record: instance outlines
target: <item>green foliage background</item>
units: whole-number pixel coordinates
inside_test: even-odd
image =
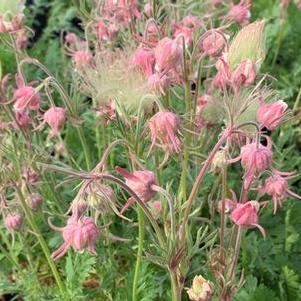
[[[267,239],[263,240],[255,231],[249,231],[242,243],[242,251],[239,263],[247,276],[245,285],[235,297],[235,301],[297,301],[301,299],[301,202],[294,200],[284,202],[284,208],[276,215],[266,214],[261,217],[261,223],[267,232]],[[136,248],[135,244],[117,243],[104,240],[100,242],[97,249],[99,254],[97,258],[70,252],[62,259],[61,272],[66,279],[67,287],[73,300],[104,300],[124,301],[130,299]],[[279,2],[274,0],[254,0],[252,19],[264,18],[268,19],[267,32],[267,55],[263,70],[278,80],[272,80],[272,85],[279,90],[284,99],[288,101],[290,108],[294,108],[294,114],[300,116],[300,105],[297,100],[301,93],[301,13],[292,2],[288,8],[287,16],[279,22]],[[43,23],[42,32],[28,52],[30,56],[38,58],[58,77],[65,86],[70,84],[72,76],[65,67],[70,61],[62,52],[60,38],[62,30],[79,32],[75,24],[75,18],[78,12],[72,0],[35,0],[33,4],[27,8],[27,22],[29,26],[38,28]],[[34,252],[31,259],[32,265],[17,271],[19,282],[11,282],[6,277],[12,263],[3,260],[7,255],[0,250],[0,292],[22,295],[26,301],[45,300],[60,300],[53,297],[56,293],[52,287],[47,285],[41,287],[38,283]],[[274,133],[278,157],[282,170],[297,170],[301,175],[301,135],[300,118],[296,118],[293,122],[287,123]],[[165,290],[169,284],[165,272],[151,263],[144,261],[141,276],[139,282],[141,301],[150,301],[169,300]],[[115,229],[119,236],[135,239],[137,234],[137,228],[112,217]],[[0,58],[2,63],[3,73],[14,73],[16,68],[13,55],[0,45]],[[201,255],[193,261],[190,276],[203,272],[205,258]],[[10,257],[17,258],[24,247],[33,250],[35,243],[31,237],[30,246],[24,246],[16,238],[14,252]],[[301,194],[301,176],[292,181],[292,190]],[[67,131],[68,141],[76,153],[76,144],[71,130]],[[64,192],[62,201],[66,208],[73,194]],[[59,243],[59,234],[50,240],[49,246],[54,249]],[[87,279],[98,279],[99,284],[92,288],[87,283]],[[44,191],[51,201],[53,196],[45,184]],[[38,71],[33,71],[32,78],[40,78]],[[187,278],[187,287],[191,282],[191,278]],[[88,122],[91,116],[85,116]],[[43,270],[39,270],[38,274],[43,274]],[[54,237],[52,232],[48,237]],[[213,181],[208,177],[207,182]]]

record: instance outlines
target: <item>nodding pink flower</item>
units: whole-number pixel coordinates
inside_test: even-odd
[[[155,176],[153,172],[147,170],[139,171],[135,171],[131,173],[124,169],[120,167],[116,167],[116,171],[124,177],[126,185],[130,187],[136,194],[144,203],[148,202],[154,196],[155,192],[152,188],[152,185],[156,185],[156,183]],[[134,197],[130,197],[125,205],[122,209],[120,213],[123,214],[135,201]]]
[[[209,30],[205,35],[201,43],[201,46],[205,53],[210,56],[215,57],[220,55],[224,49],[226,44],[225,38],[224,38],[222,34],[217,31],[213,30]]]
[[[130,22],[137,18],[138,20],[141,16],[141,15],[139,11],[138,1],[136,0],[124,1],[126,0],[107,0],[104,5],[103,8],[102,14],[103,14],[105,18],[109,19],[113,18],[117,19],[120,23],[121,24],[125,26]]]
[[[68,32],[65,36],[65,42],[69,44],[74,44],[77,40],[78,38],[76,34],[74,33]]]
[[[276,102],[272,103],[266,103],[261,99],[259,108],[257,112],[257,119],[263,127],[265,127],[269,130],[271,131],[275,129],[279,124],[285,113],[288,106],[287,105],[284,101],[280,100]]]
[[[60,132],[65,122],[66,118],[66,111],[64,108],[58,107],[53,106],[44,113],[43,118],[44,122],[47,123],[50,127],[53,135],[58,135]]]
[[[152,22],[153,23],[149,23],[146,28],[145,31],[143,40],[146,44],[151,46],[154,47],[158,44],[159,40],[159,38],[158,27]]]
[[[248,23],[251,16],[250,9],[251,5],[249,1],[250,0],[241,0],[238,4],[234,4],[232,1],[230,4],[230,10],[228,14],[225,18],[227,19],[235,22],[242,25],[243,24]]]
[[[237,200],[227,199],[223,200],[220,200],[218,203],[218,210],[221,214],[222,213],[223,203],[224,201],[224,212],[227,214],[231,213],[237,206]]]
[[[43,199],[41,195],[37,193],[36,193],[29,195],[26,199],[27,204],[31,209],[36,210],[40,208],[41,208],[43,201]]]
[[[15,114],[16,122],[19,127],[23,128],[30,127],[28,126],[32,125],[32,120],[29,115],[27,111],[15,111],[14,114]]]
[[[15,16],[9,21],[5,21],[3,16],[1,14],[0,19],[0,33],[8,33],[15,32],[21,29],[22,27],[22,21],[24,16],[23,14],[19,14]]]
[[[159,72],[167,72],[172,69],[176,68],[181,62],[183,53],[182,48],[177,42],[167,37],[166,37],[162,39],[158,42],[158,43],[154,50],[156,61],[155,70]]]
[[[230,70],[229,65],[225,57],[220,57],[222,58],[219,58],[216,64],[217,73],[214,78],[213,83],[215,85],[220,89],[223,89],[230,83],[231,79],[231,74]]]
[[[62,233],[63,238],[64,242],[52,255],[53,260],[56,260],[65,255],[66,252],[72,247],[76,251],[81,253],[87,248],[88,252],[92,255],[96,255],[95,244],[96,241],[100,235],[100,231],[97,227],[92,217],[81,217],[71,216],[68,220],[66,226],[62,228],[56,227],[49,223],[51,228]]]
[[[106,41],[112,43],[117,37],[119,30],[119,28],[116,23],[112,22],[109,22],[107,25],[104,21],[100,21],[94,24],[97,31],[97,35],[100,40]]]
[[[236,208],[231,212],[230,218],[235,224],[241,227],[252,228],[257,227],[261,232],[264,237],[265,237],[265,232],[263,228],[258,224],[258,212],[260,208],[260,204],[258,202],[254,201],[249,201],[243,204],[237,204]]]
[[[165,74],[155,73],[150,76],[149,76],[147,85],[148,85],[149,90],[159,93],[163,94],[164,95],[169,85],[169,79]]]
[[[204,128],[207,124],[207,122],[203,116],[203,113],[207,105],[211,98],[211,95],[207,94],[206,94],[199,96],[197,100],[196,114],[195,121],[196,124],[198,129]]]
[[[151,134],[151,139],[152,141],[151,150],[156,143],[165,150],[170,152],[174,152],[178,153],[181,149],[181,142],[178,137],[178,133],[180,124],[180,117],[172,112],[157,112],[149,121],[149,126]]]
[[[72,53],[72,58],[76,69],[79,70],[80,70],[87,66],[91,66],[93,62],[93,58],[92,54],[89,51],[79,50]]]
[[[25,180],[27,184],[32,184],[30,185],[36,184],[39,178],[39,174],[33,169],[31,167],[25,166],[22,169],[22,175]]]
[[[181,38],[179,37],[183,37],[184,39],[185,47],[187,47],[191,46],[192,42],[193,42],[193,38],[194,30],[191,28],[184,26],[178,26],[173,36],[175,39],[181,41]]]
[[[103,40],[108,41],[109,39],[109,34],[107,26],[103,21],[98,21],[100,22],[96,22],[94,25],[97,31],[98,38],[101,40]]]
[[[25,111],[26,109],[33,110],[39,110],[40,106],[40,97],[38,93],[35,89],[35,88],[29,85],[25,85],[20,76],[16,74],[15,78],[17,86],[17,88],[14,92],[13,98],[15,99],[14,110],[16,112]]]
[[[285,197],[290,196],[291,196],[300,200],[301,200],[301,197],[293,192],[294,191],[289,190],[288,185],[288,180],[296,176],[292,173],[284,173],[274,170],[274,174],[270,177],[266,178],[264,187],[260,189],[265,193],[272,197],[273,205],[273,213],[275,214],[277,210],[277,206],[279,202],[280,207],[282,207],[282,204]],[[286,175],[288,176],[282,176],[282,174]]]
[[[243,86],[248,86],[253,84],[256,78],[256,64],[249,59],[248,59],[239,63],[239,64],[236,69],[232,72],[231,77],[232,87],[233,85],[234,90],[238,90]]]
[[[198,30],[200,26],[200,23],[198,19],[197,18],[197,17],[190,15],[188,15],[183,18],[182,22],[185,27],[192,28],[194,30]]]
[[[150,77],[153,73],[155,62],[155,55],[153,50],[149,48],[143,47],[139,47],[134,53],[132,62],[133,66],[139,66],[143,72],[145,76]]]
[[[264,171],[269,168],[272,163],[272,159],[273,155],[270,142],[269,141],[268,146],[265,146],[260,143],[253,142],[255,143],[245,144],[241,149],[241,163],[246,169],[244,176],[244,187],[247,188],[250,186],[256,176],[258,176]]]
[[[9,230],[19,230],[21,227],[23,222],[23,218],[21,214],[17,213],[12,213],[14,214],[8,214],[5,218],[4,223],[5,227]]]

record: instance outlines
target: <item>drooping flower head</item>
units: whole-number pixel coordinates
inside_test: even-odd
[[[288,196],[290,196],[300,200],[301,198],[301,197],[289,189],[288,182],[289,179],[291,179],[296,176],[296,174],[287,172],[282,172],[275,170],[273,170],[273,175],[265,179],[265,185],[258,190],[260,190],[264,193],[265,193],[272,197],[273,205],[273,213],[275,214],[277,210],[278,204],[282,207],[283,200]]]
[[[271,145],[265,146],[263,144],[254,142],[247,144],[241,148],[241,162],[242,166],[246,168],[246,171],[244,175],[244,184],[245,188],[249,187],[252,182],[253,182],[254,178],[268,168],[269,168],[272,163],[273,154],[271,149]]]
[[[258,213],[260,206],[258,202],[254,201],[249,201],[243,204],[237,204],[236,208],[233,210],[230,216],[231,219],[236,225],[249,228],[256,227],[258,224]]]
[[[46,122],[50,127],[53,135],[58,135],[60,132],[65,122],[66,118],[66,111],[64,108],[58,107],[53,106],[45,112],[43,118],[45,123]]]
[[[43,200],[42,196],[38,193],[32,193],[34,194],[30,194],[26,199],[27,204],[31,209],[36,210],[41,208],[43,201]]]
[[[257,71],[256,68],[256,64],[250,60],[248,58],[247,60],[241,61],[237,67],[232,73],[231,76],[231,84],[235,91],[239,90],[242,86],[248,86],[253,84],[256,78]]]
[[[227,16],[226,15],[226,19],[233,21],[239,24],[243,24],[248,23],[251,16],[250,9],[251,5],[249,1],[250,0],[241,0],[238,4],[234,4],[232,1],[230,4],[230,10]]]
[[[156,143],[165,150],[170,152],[174,152],[178,153],[181,149],[181,142],[178,136],[178,134],[180,123],[180,117],[172,112],[157,112],[149,121],[149,126],[151,134],[152,145],[151,149]]]
[[[156,182],[154,173],[150,171],[146,170],[141,171],[141,170],[131,173],[124,169],[120,167],[116,167],[116,171],[124,177],[126,185],[130,187],[137,195],[142,201],[146,203],[147,202],[154,196],[155,192],[152,188],[152,185],[156,185]],[[135,201],[136,200],[132,197],[131,196],[121,211],[121,214],[127,210]]]
[[[9,230],[15,230],[15,231],[20,229],[22,225],[23,221],[23,216],[21,214],[17,213],[11,213],[13,214],[8,214],[5,218],[4,223],[5,227]]]
[[[155,73],[148,77],[148,83],[147,81],[148,86],[148,89],[156,93],[164,95],[170,83],[168,76],[162,73]]]
[[[93,219],[94,218],[83,216],[84,217],[72,216],[68,219],[66,227],[60,228],[50,225],[54,230],[61,232],[63,237],[64,242],[52,255],[52,259],[56,260],[65,255],[66,252],[72,247],[75,251],[82,252],[87,248],[88,252],[91,254],[96,254],[95,245],[96,241],[100,235],[100,231],[97,227]]]
[[[263,127],[265,127],[269,130],[271,131],[275,129],[279,124],[284,116],[287,108],[287,104],[284,101],[280,100],[276,102],[272,103],[265,103],[262,99],[261,102],[257,112],[257,119]]]
[[[132,62],[133,66],[139,66],[144,74],[144,75],[148,77],[152,75],[154,70],[155,60],[155,55],[153,50],[149,48],[143,47],[139,47],[134,53]]]
[[[205,33],[200,45],[203,50],[206,54],[210,56],[215,57],[220,55],[224,49],[226,44],[226,40],[222,34],[215,30],[210,30]]]
[[[191,301],[210,301],[214,293],[214,291],[213,284],[209,281],[204,278],[200,275],[194,277],[192,285],[187,291],[187,293]]]
[[[17,87],[17,88],[14,93],[13,97],[15,101],[14,107],[14,111],[17,112],[28,110],[38,110],[40,107],[40,102],[41,102],[39,94],[33,86],[27,85],[26,86],[19,75],[15,76]]]
[[[155,57],[156,59],[155,70],[158,72],[167,72],[172,69],[176,68],[181,62],[183,53],[180,44],[173,40],[167,37],[164,37],[166,38],[161,39],[158,43],[154,50]]]

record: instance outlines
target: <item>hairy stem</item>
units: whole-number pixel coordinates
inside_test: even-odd
[[[136,263],[135,270],[133,285],[132,290],[132,301],[138,301],[138,282],[140,274],[142,258],[143,244],[145,233],[144,224],[143,213],[142,209],[138,206],[138,225],[139,229],[138,240],[138,246]]]

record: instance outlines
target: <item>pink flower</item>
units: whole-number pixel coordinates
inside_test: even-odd
[[[53,106],[45,112],[43,118],[45,123],[46,122],[51,128],[53,136],[54,135],[58,135],[60,132],[65,122],[66,118],[66,110],[63,108],[59,107],[55,107]]]
[[[190,47],[193,41],[193,30],[191,28],[183,26],[182,26],[177,29],[176,30],[173,36],[175,36],[173,37],[179,41],[183,41],[182,40],[180,37],[184,38],[185,47]]]
[[[35,193],[30,195],[29,195],[26,200],[28,205],[31,209],[36,210],[40,208],[42,206],[43,200],[41,195],[37,193]]]
[[[223,206],[223,202],[225,203],[224,208],[226,210],[224,210],[226,214],[228,214],[232,212],[237,206],[237,200],[226,199],[224,200],[220,200],[218,203],[218,210],[221,214]]]
[[[152,142],[151,149],[156,143],[165,150],[170,152],[174,152],[178,153],[181,149],[181,142],[178,137],[178,133],[180,122],[180,117],[172,112],[157,112],[149,121],[149,126],[151,134],[151,138]]]
[[[256,227],[258,227],[258,213],[260,206],[258,202],[254,201],[249,201],[243,204],[237,204],[236,208],[231,212],[230,218],[236,225],[249,228]]]
[[[270,196],[272,197],[273,205],[274,210],[273,211],[274,215],[276,213],[278,202],[281,208],[283,201],[285,197],[290,196],[291,196],[300,200],[301,198],[300,196],[296,194],[288,188],[288,180],[294,177],[296,175],[292,173],[282,172],[281,172],[274,170],[274,174],[270,177],[266,178],[264,187],[260,189],[262,192],[266,193]]]
[[[22,21],[24,16],[23,14],[19,14],[15,16],[11,19],[12,20],[6,21],[4,16],[1,15],[0,18],[0,33],[12,33],[17,31],[21,29],[22,27]]]
[[[156,192],[152,190],[152,185],[156,185],[156,183],[155,176],[153,172],[147,170],[139,171],[135,171],[131,173],[120,167],[116,167],[116,171],[124,177],[126,185],[135,192],[138,197],[145,203],[149,201],[153,197],[155,193]],[[136,200],[132,197],[131,196],[121,211],[122,215],[135,201]]]
[[[169,85],[169,80],[167,76],[163,74],[157,73],[155,73],[148,77],[148,88],[152,91],[163,94],[164,95]]]
[[[8,214],[5,219],[4,222],[5,227],[9,230],[19,230],[21,227],[23,222],[23,218],[21,214],[17,213],[12,213],[14,214]]]
[[[139,66],[145,75],[146,76],[148,77],[152,75],[155,63],[155,55],[153,50],[149,48],[144,47],[140,47],[135,51],[132,62],[133,66]]]
[[[220,55],[224,49],[226,44],[225,37],[224,39],[223,35],[218,32],[214,30],[213,30],[206,32],[202,41],[201,46],[205,53],[210,56],[215,57]]]
[[[81,217],[71,216],[68,220],[66,227],[60,228],[56,227],[50,224],[51,228],[62,233],[64,242],[52,255],[52,259],[56,260],[65,255],[71,246],[76,251],[82,253],[86,247],[90,254],[96,254],[95,245],[96,241],[100,235],[100,231],[97,227],[94,221],[91,217]]]
[[[226,16],[226,19],[233,21],[239,24],[244,24],[248,22],[250,18],[251,15],[250,10],[251,5],[248,0],[241,0],[238,4],[234,4],[232,1],[230,4],[230,10],[228,16]]]
[[[16,121],[19,127],[24,128],[25,128],[31,125],[32,124],[32,120],[29,115],[27,111],[14,111],[15,115]]]
[[[28,38],[25,31],[21,30],[23,31],[19,31],[17,35],[16,41],[16,45],[18,49],[22,49],[26,47],[28,40]]]
[[[27,183],[32,185],[37,183],[38,179],[39,179],[39,175],[35,170],[28,166],[24,166],[22,169],[22,175],[26,182]]]
[[[17,89],[14,92],[14,93],[13,97],[15,101],[14,108],[15,112],[18,111],[18,112],[28,110],[26,109],[34,110],[38,110],[40,106],[40,97],[38,93],[35,89],[35,88],[29,85],[25,85],[20,76],[16,74],[15,79],[17,85]]]
[[[198,19],[197,18],[197,17],[190,15],[188,15],[184,17],[182,21],[183,25],[186,27],[193,29],[194,31],[199,29],[200,25],[200,23]]]
[[[273,155],[270,143],[266,147],[260,143],[253,143],[247,144],[241,148],[241,163],[246,169],[244,176],[244,185],[247,189],[253,181],[256,176],[257,176],[265,170],[270,167],[272,163],[272,159]]]
[[[97,35],[100,40],[106,41],[112,43],[117,37],[119,31],[119,27],[113,22],[106,23],[102,21],[98,21],[100,22],[95,23],[95,27],[97,31]]]
[[[89,51],[79,50],[72,53],[72,58],[76,69],[78,70],[82,69],[88,65],[89,66],[91,66],[93,62],[93,58],[92,54]]]
[[[256,78],[256,64],[251,61],[252,60],[247,59],[247,60],[242,61],[232,73],[231,76],[231,80],[234,90],[238,90],[243,86],[248,86],[253,84]]]
[[[154,50],[154,52],[156,60],[155,70],[159,72],[166,72],[172,69],[177,67],[181,62],[182,58],[182,47],[175,41],[167,37],[161,39],[158,43]]]
[[[216,64],[217,73],[214,78],[213,83],[215,85],[220,89],[223,89],[230,83],[231,79],[231,74],[230,70],[229,65],[225,57],[220,57],[222,58],[219,58]]]
[[[263,127],[265,127],[269,130],[271,131],[275,129],[281,121],[281,120],[285,114],[287,108],[287,104],[284,101],[280,100],[274,103],[265,103],[261,100],[259,108],[257,112],[257,119]]]
[[[69,44],[72,44],[76,42],[78,38],[75,33],[72,33],[70,32],[66,34],[65,38],[65,42]]]

